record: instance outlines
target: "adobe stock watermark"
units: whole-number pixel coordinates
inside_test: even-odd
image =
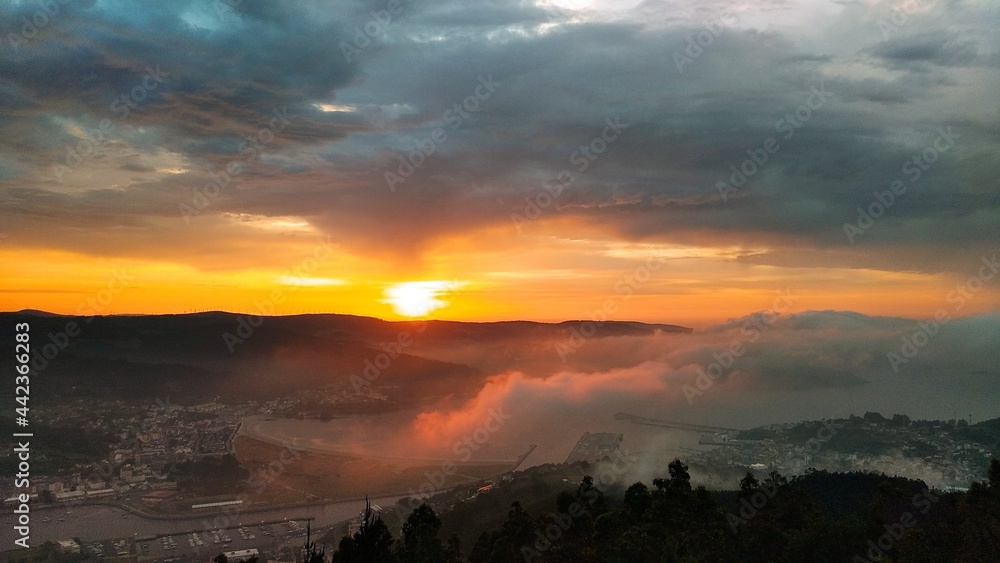
[[[346,62],[351,63],[353,57],[360,55],[362,51],[370,46],[374,40],[385,34],[394,17],[404,13],[404,2],[400,0],[389,0],[385,9],[370,11],[371,18],[362,27],[354,26],[354,34],[350,41],[341,41],[340,48]],[[406,0],[407,5],[411,0]]]
[[[882,35],[883,40],[888,40],[891,33],[899,30],[909,21],[909,17],[921,10],[932,8],[937,2],[933,0],[908,0],[898,3],[892,7],[891,12],[887,18],[883,17],[877,21],[877,25]]]
[[[410,489],[405,503],[411,511],[423,504],[423,500],[436,492],[443,491],[449,480],[458,473],[460,467],[457,463],[465,463],[472,459],[473,454],[483,448],[493,435],[501,430],[505,423],[512,418],[511,414],[505,412],[502,407],[488,409],[485,421],[471,433],[467,434],[453,444],[451,451],[454,457],[443,462],[439,469],[428,470],[423,475],[427,478],[415,489]],[[399,520],[403,522],[403,516],[398,509],[398,505],[394,512]]]
[[[126,493],[129,489],[127,484],[118,483],[114,481],[117,474],[114,469],[116,465],[113,461],[113,452],[109,452],[107,459],[95,462],[89,466],[93,469],[85,476],[81,477],[81,481],[85,490],[93,490],[101,488],[112,488],[117,494]],[[156,424],[146,416],[138,425],[133,424],[128,431],[128,435],[121,441],[117,447],[128,449],[134,449],[141,444],[137,437],[141,431],[153,429]],[[65,501],[59,501],[59,506],[67,509],[84,505],[87,500],[86,496]],[[176,465],[176,459],[173,449],[165,450],[166,455],[169,450],[168,466],[164,468],[163,473],[169,473]],[[155,398],[156,405],[161,408],[166,408],[170,407],[168,396],[165,403],[159,398]],[[143,483],[143,490],[149,487]]]
[[[92,295],[86,297],[76,306],[76,314],[85,316],[84,323],[91,324],[96,316],[105,312],[118,295],[130,286],[135,276],[129,275],[125,269],[118,269],[113,271],[105,286]],[[80,336],[84,327],[80,326],[75,320],[69,320],[63,326],[63,330],[47,334],[48,342],[32,347],[31,368],[36,373],[43,372],[54,359],[63,351],[67,349],[72,340]]]
[[[750,496],[740,498],[740,508],[737,514],[727,512],[726,519],[734,535],[739,533],[739,526],[744,526],[759,513],[778,492],[781,486],[766,478]],[[821,450],[824,444],[836,436],[838,429],[842,429],[844,425],[836,424],[831,420],[820,420],[820,427],[815,436],[806,440],[806,448],[809,454],[816,454]]]
[[[213,0],[213,8],[218,16],[231,15],[235,13],[234,7],[235,8],[242,5],[244,0]]]
[[[143,443],[141,436],[158,431],[155,415],[151,414],[154,407],[150,407],[138,423],[132,423],[122,434],[122,439],[115,449],[124,449],[136,452],[143,451]],[[168,444],[164,444],[163,452],[165,465],[160,473],[169,474],[175,470],[178,462],[178,457],[174,447]],[[165,401],[158,397],[154,398],[155,409],[168,410],[172,407],[168,396]],[[113,466],[106,470],[101,467],[94,471],[93,475],[103,476],[109,483],[114,477],[113,472],[108,474]],[[119,493],[127,491],[130,486],[111,483],[110,486]],[[140,490],[147,490],[152,487],[144,481],[138,484]]]
[[[571,9],[577,10],[589,7],[592,3],[592,0],[558,0],[558,6],[562,8]]]
[[[351,373],[350,380],[356,394],[360,394],[372,384],[386,370],[392,365],[393,361],[401,355],[403,351],[414,343],[413,335],[408,331],[402,331],[398,334],[395,342],[382,343],[378,346],[382,351],[373,358],[365,360],[361,376]],[[426,330],[427,321],[419,321],[415,330],[418,335]]]
[[[894,204],[898,196],[902,196],[906,194],[909,187],[900,177],[891,182],[887,190],[873,192],[875,200],[866,207],[857,207],[858,217],[854,223],[843,223],[843,229],[850,243],[854,245],[856,237],[864,233],[873,226],[875,221],[883,216]],[[960,135],[955,134],[949,126],[947,129],[938,129],[938,135],[929,146],[918,153],[914,153],[901,167],[901,173],[909,179],[910,184],[916,183],[942,155],[950,150]]]
[[[286,440],[281,440],[283,448],[279,454],[263,468],[256,470],[247,480],[247,485],[251,487],[254,494],[262,494],[276,478],[286,471],[289,466],[303,457],[305,450],[298,448]],[[228,528],[239,522],[250,496],[247,492],[242,492],[237,495],[235,500],[242,501],[238,504],[224,506],[220,512],[210,518],[206,517],[202,522],[204,530],[218,530]]]
[[[730,194],[735,194],[742,187],[769,162],[771,156],[777,153],[782,148],[775,137],[768,137],[761,143],[759,147],[747,149],[748,158],[739,163],[730,166],[731,173],[728,183],[723,180],[718,181],[715,186],[719,193],[723,202],[727,201]],[[805,102],[776,121],[774,128],[777,133],[783,133],[783,139],[788,140],[792,139],[797,130],[801,129],[813,116],[815,112],[822,108],[831,97],[831,93],[824,89],[824,84],[817,86],[810,86],[808,95]]]
[[[675,50],[671,56],[679,73],[684,73],[684,67],[691,64],[705,52],[724,31],[726,25],[732,25],[738,22],[738,17],[728,9],[724,9],[715,20],[705,22],[703,30],[690,34],[686,37],[687,45],[683,50]]]
[[[567,508],[565,512],[557,512],[548,514],[552,522],[543,528],[535,528],[536,541],[530,546],[526,544],[521,546],[520,552],[525,562],[529,563],[543,554],[553,547],[554,543],[560,540],[565,532],[571,528],[575,521],[585,514],[589,514],[588,506],[592,506],[600,497],[599,492],[592,488],[581,493],[586,505],[575,499]]]
[[[287,107],[272,108],[272,114],[267,127],[260,128],[254,136],[244,137],[244,142],[239,146],[238,151],[244,158],[229,161],[223,170],[210,174],[211,181],[206,183],[200,188],[192,188],[192,198],[190,204],[180,203],[178,207],[181,216],[188,225],[192,217],[197,216],[211,205],[211,202],[219,196],[222,190],[228,187],[233,178],[238,176],[244,172],[249,164],[256,160],[263,154],[264,148],[274,141],[277,133],[282,132],[296,116],[288,113]]]
[[[115,122],[108,118],[103,118],[98,123],[97,129],[84,131],[84,138],[80,140],[74,145],[65,147],[65,155],[63,163],[53,163],[52,172],[58,182],[63,183],[66,175],[87,161],[97,156],[101,147],[109,141],[111,132],[116,128]],[[145,67],[146,72],[137,85],[130,90],[121,94],[110,103],[109,109],[118,116],[119,121],[126,121],[134,110],[138,110],[143,102],[147,99],[150,93],[156,90],[170,74],[161,70],[157,64],[155,68]]]
[[[428,158],[437,152],[439,148],[448,138],[445,127],[441,126],[434,128],[425,139],[414,142],[414,148],[407,156],[397,155],[396,158],[399,162],[394,173],[388,170],[384,172],[384,178],[391,193],[395,191],[397,185],[403,183],[422,167]],[[502,83],[494,80],[491,73],[485,77],[480,75],[472,93],[460,103],[456,103],[444,112],[441,118],[452,130],[456,130],[475,113],[481,111],[481,103],[488,100]]]
[[[868,548],[864,556],[856,555],[851,559],[852,563],[872,563],[883,558],[887,553],[895,547],[897,541],[901,539],[908,528],[914,527],[917,523],[914,513],[906,510],[895,523],[882,525],[886,531],[875,540],[868,539]],[[914,509],[918,509],[922,515],[926,515],[939,498],[927,488],[912,497],[911,504]]]
[[[608,456],[606,463],[603,458],[598,464],[595,474],[595,481],[598,485],[609,486],[622,481],[623,477],[633,469],[633,459],[630,457],[631,453],[626,447],[621,447]]]
[[[982,256],[980,260],[982,264],[975,275],[970,276],[947,294],[946,301],[953,305],[951,312],[946,308],[942,307],[936,310],[932,320],[920,320],[917,330],[911,334],[901,337],[902,343],[898,351],[891,351],[887,353],[887,358],[894,373],[898,373],[901,365],[906,364],[920,352],[940,332],[941,328],[951,320],[950,314],[959,312],[975,294],[982,290],[987,281],[993,280],[1000,271],[1000,261],[994,253],[991,257]]]
[[[582,490],[578,489],[578,494],[582,500],[575,500],[567,507],[565,512],[559,512],[549,513],[551,523],[535,529],[535,541],[530,545],[525,544],[521,546],[520,552],[525,562],[528,563],[541,556],[552,548],[574,524],[579,518],[586,514],[590,514],[589,509],[601,496],[599,490],[591,486]],[[628,451],[616,450],[613,454],[614,458],[610,464],[603,464],[603,470],[597,484],[608,484],[620,481],[630,468],[627,458]]]
[[[252,337],[255,330],[263,324],[265,316],[270,316],[275,314],[278,305],[284,303],[286,296],[286,290],[280,289],[273,289],[266,300],[252,302],[257,315],[240,315],[237,319],[237,325],[233,332],[226,331],[222,335],[222,339],[230,354],[235,353],[236,347],[243,344]],[[316,271],[321,263],[328,261],[332,258],[331,238],[328,234],[325,239],[321,240],[313,250],[311,254],[285,273],[281,278],[298,279],[304,278]],[[290,291],[296,291],[304,286],[295,283]]]
[[[511,213],[511,219],[518,233],[521,234],[523,226],[541,216],[561,195],[563,191],[574,183],[575,177],[569,169],[564,169],[553,178],[542,183],[542,188],[532,196],[525,196],[525,205],[522,213]],[[620,138],[623,133],[631,124],[623,123],[619,116],[605,119],[606,125],[600,135],[595,136],[588,142],[579,146],[569,157],[570,164],[575,164],[576,171],[581,174],[587,171],[596,159],[608,150],[609,146]]]
[[[730,527],[731,531],[734,535],[738,534],[740,526],[745,526],[776,496],[782,485],[776,483],[769,480],[764,480],[749,497],[741,497],[738,515],[730,512],[726,514],[726,519]]]
[[[746,343],[756,342],[760,338],[763,331],[772,327],[775,319],[790,308],[795,299],[790,289],[786,289],[774,299],[770,310],[752,315],[741,328],[740,337],[735,338],[726,350],[713,352],[712,356],[713,360],[706,368],[698,367],[694,385],[686,383],[681,387],[689,405],[693,405],[695,397],[701,396],[720,378],[733,367],[737,359],[747,352]]]
[[[20,51],[21,46],[38,39],[41,34],[61,12],[60,6],[68,5],[71,0],[34,0],[39,9],[29,16],[22,17],[19,33],[9,32],[7,39],[16,54]]]
[[[575,326],[570,328],[570,334],[566,340],[557,344],[555,350],[559,356],[562,363],[566,363],[569,356],[579,350],[589,339],[595,335],[599,326],[608,320],[610,316],[618,311],[618,306],[616,298],[608,298],[603,301],[600,309],[587,311],[588,320],[580,324],[579,328]],[[627,299],[631,298],[634,292],[639,289],[652,278],[653,273],[661,269],[666,258],[654,255],[647,258],[645,262],[628,273],[621,276],[614,284],[615,292]]]

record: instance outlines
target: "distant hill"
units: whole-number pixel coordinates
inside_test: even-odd
[[[44,311],[32,309],[24,309],[17,312],[16,314],[20,315],[33,316],[53,317],[62,316],[57,314],[51,313]]]
[[[979,422],[966,428],[959,428],[957,434],[960,438],[989,445],[996,449],[1000,449],[1000,417]]]
[[[149,397],[247,399],[271,398],[332,385],[349,388],[352,375],[378,372],[378,382],[395,386],[399,406],[444,397],[461,398],[471,396],[480,386],[484,372],[468,365],[420,357],[410,348],[393,346],[405,332],[421,340],[445,347],[506,341],[528,342],[569,338],[575,330],[595,338],[691,331],[680,326],[629,322],[568,321],[554,324],[523,321],[476,323],[444,321],[414,322],[391,322],[369,317],[329,314],[254,318],[220,311],[178,315],[134,315],[86,317],[54,315],[39,311],[0,313],[3,327],[26,321],[31,326],[32,365],[46,376],[33,379],[38,399],[68,395],[95,395],[128,398]],[[78,330],[76,337],[66,337],[67,330]]]
[[[469,322],[432,320],[427,322],[421,337],[425,339],[457,341],[477,341],[535,337],[556,338],[567,336],[574,330],[589,336],[594,329],[593,337],[633,336],[652,335],[658,331],[666,333],[681,333],[692,332],[691,328],[666,324],[652,324],[629,321],[607,321],[600,323],[584,320],[570,320],[557,323],[545,323],[526,321]],[[418,325],[417,321],[386,321],[370,317],[334,314],[313,314],[288,316],[268,317],[268,323],[292,331],[328,337],[338,337],[350,340],[358,339],[370,342],[395,339],[399,332]]]

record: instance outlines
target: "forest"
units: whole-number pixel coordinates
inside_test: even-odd
[[[620,495],[599,490],[590,476],[550,498],[548,512],[532,514],[518,501],[512,502],[500,526],[480,531],[476,542],[465,550],[456,534],[441,538],[442,520],[426,503],[411,513],[395,539],[379,515],[369,509],[358,532],[342,538],[332,556],[334,563],[390,563],[443,562],[496,563],[519,562],[613,563],[776,562],[980,562],[996,560],[1000,537],[1000,460],[992,459],[986,482],[973,482],[967,491],[933,492],[920,481],[863,472],[835,473],[812,470],[789,479],[774,471],[760,478],[748,472],[735,491],[710,491],[701,486],[693,487],[687,466],[678,458],[669,464],[665,477],[632,484]],[[306,561],[321,561],[325,551],[314,544],[307,545]]]

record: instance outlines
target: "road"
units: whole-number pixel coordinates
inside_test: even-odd
[[[691,424],[687,423],[645,418],[624,413],[618,413],[614,415],[616,420],[626,420],[636,424],[640,424],[665,427],[700,432],[723,432],[736,431],[738,429],[711,426]]]
[[[70,508],[62,507],[32,509],[30,545],[36,546],[48,541],[55,541],[77,537],[84,541],[151,536],[170,533],[210,530],[228,522],[230,526],[288,519],[313,518],[314,526],[321,527],[337,523],[356,516],[364,507],[364,500],[334,502],[313,506],[240,512],[233,509],[233,518],[216,517],[211,514],[176,520],[162,520],[136,515],[116,507],[101,505],[78,505]],[[12,546],[17,535],[12,527],[16,525],[12,509],[5,507],[0,517],[0,546]],[[370,500],[374,504],[391,508],[402,496],[389,496]]]

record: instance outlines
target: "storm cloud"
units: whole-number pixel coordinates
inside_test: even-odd
[[[1000,237],[998,62],[997,12],[989,2],[929,2],[917,10],[892,2],[691,3],[653,0],[621,6],[595,2],[582,11],[542,2],[339,2],[191,1],[157,5],[98,0],[58,3],[58,14],[42,17],[37,2],[5,2],[2,35],[6,44],[0,63],[0,217],[12,243],[95,255],[148,256],[212,269],[224,253],[231,268],[254,259],[229,217],[297,218],[335,239],[347,253],[419,263],[446,241],[487,232],[499,248],[521,245],[521,232],[614,237],[622,241],[766,247],[749,259],[758,264],[808,265],[821,255],[828,266],[896,271],[962,272]],[[856,225],[896,180],[905,186],[860,235],[845,236],[845,224]],[[573,181],[557,192],[543,186],[568,170]],[[280,234],[259,234],[257,248],[278,248]],[[953,132],[950,150],[931,150],[943,130]],[[408,171],[403,181],[392,186],[386,175]],[[519,227],[534,203],[542,213]],[[612,135],[605,128],[616,118],[624,126]],[[231,179],[213,192],[221,173]]]

